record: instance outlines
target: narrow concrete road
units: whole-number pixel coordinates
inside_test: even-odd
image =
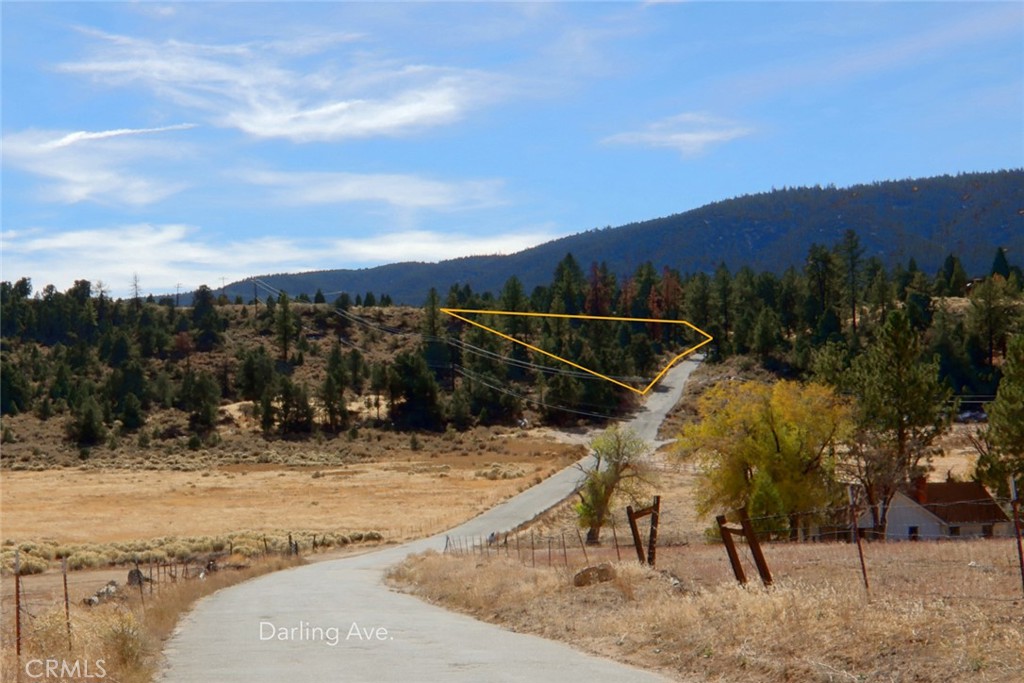
[[[415,683],[454,682],[608,683],[665,681],[660,676],[576,651],[567,645],[533,636],[514,633],[389,590],[382,582],[382,571],[410,554],[444,547],[445,533],[419,541],[360,556],[313,564],[264,576],[219,592],[201,601],[182,621],[164,651],[163,683],[250,682],[273,683],[304,682]],[[516,527],[566,498],[577,488],[582,472],[571,466],[503,504],[450,531],[452,536],[479,536]],[[629,425],[647,440],[655,443],[658,427],[677,400],[696,361],[682,362],[667,374]]]

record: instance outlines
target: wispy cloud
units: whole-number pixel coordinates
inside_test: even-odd
[[[52,181],[41,189],[41,199],[48,202],[73,203],[84,201],[131,206],[143,206],[159,201],[183,189],[186,183],[145,176],[136,167],[143,160],[155,158],[170,159],[181,156],[186,147],[151,137],[158,134],[190,129],[193,123],[154,128],[64,132],[58,131],[27,130],[6,135],[3,140],[4,163]]]
[[[312,35],[297,39],[217,45],[196,44],[173,40],[160,42],[88,30],[99,41],[90,57],[58,66],[64,72],[86,75],[111,86],[141,85],[175,104],[205,113],[214,125],[235,128],[257,138],[284,138],[295,142],[334,141],[375,136],[399,135],[458,121],[471,109],[492,98],[501,89],[499,76],[482,71],[421,64],[399,64],[392,61],[369,61],[354,54],[344,56],[350,62],[346,69],[336,67],[337,53],[313,68],[292,66],[294,59],[304,57],[303,66],[315,55],[339,43],[358,40],[358,36],[347,34]]]
[[[619,133],[606,138],[602,141],[607,144],[622,144],[674,149],[687,157],[697,156],[707,151],[710,147],[732,141],[750,135],[755,132],[754,128],[729,120],[698,112],[688,112],[649,124],[641,130]]]
[[[272,197],[283,203],[299,205],[333,204],[353,202],[380,202],[403,209],[433,209],[437,210],[486,208],[503,203],[500,194],[502,182],[497,180],[445,182],[408,174],[365,174],[338,172],[300,172],[246,171],[239,174],[243,181],[272,188]]]
[[[945,59],[969,46],[1020,35],[1022,12],[1019,3],[993,3],[988,10],[948,19],[944,22],[923,25],[918,30],[892,38],[861,41],[849,46],[842,42],[829,53],[821,53],[813,60],[804,59],[798,62],[769,64],[727,82],[724,87],[725,91],[744,97],[788,92],[809,87],[834,86],[861,79],[868,79],[901,71],[940,59]],[[871,25],[870,30],[874,33],[878,29]]]
[[[137,224],[114,227],[58,232],[51,230],[6,231],[0,236],[5,280],[29,276],[38,290],[49,283],[64,291],[80,278],[104,282],[114,296],[129,296],[133,275],[138,274],[143,291],[158,293],[173,292],[178,284],[190,290],[201,284],[218,286],[222,278],[231,283],[261,272],[297,272],[335,268],[340,262],[350,266],[368,266],[407,261],[429,262],[479,254],[513,253],[559,236],[547,228],[523,229],[495,235],[406,231],[340,239],[296,239],[285,237],[269,237],[218,244],[204,237],[199,227],[179,224]]]

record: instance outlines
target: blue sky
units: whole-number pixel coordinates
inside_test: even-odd
[[[787,186],[836,185],[1024,166],[1024,5],[1018,2],[490,3],[2,3],[2,279],[30,276],[37,291],[49,283],[63,291],[79,278],[101,283],[116,296],[128,296],[135,274],[143,292],[163,293],[268,273],[361,267],[406,260],[432,261],[478,253],[510,253],[559,236],[684,211],[713,201]]]

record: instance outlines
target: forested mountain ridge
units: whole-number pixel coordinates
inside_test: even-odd
[[[717,202],[687,212],[612,228],[597,229],[562,238],[510,255],[473,256],[434,263],[397,263],[373,268],[270,275],[260,279],[294,295],[316,291],[360,293],[370,291],[390,294],[396,303],[422,304],[431,286],[443,290],[453,283],[468,284],[475,291],[496,291],[514,274],[527,290],[544,283],[561,258],[571,252],[580,264],[606,263],[610,271],[622,278],[647,261],[685,273],[708,272],[724,261],[732,270],[745,266],[780,273],[790,266],[800,267],[811,244],[835,244],[849,228],[857,232],[867,257],[876,256],[889,268],[913,258],[921,271],[935,273],[950,253],[957,254],[969,276],[987,274],[995,248],[1004,247],[1010,255],[1024,253],[1024,169],[880,182],[843,188],[827,187],[786,188]],[[228,285],[228,296],[251,297],[253,285],[244,282]]]

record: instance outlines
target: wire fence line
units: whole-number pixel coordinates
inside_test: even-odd
[[[847,526],[797,539],[766,533],[757,534],[759,544],[776,580],[810,584],[829,582],[863,584],[871,596],[927,596],[942,600],[977,602],[1018,602],[1024,592],[1024,573],[1014,534],[991,537],[920,536],[917,540],[876,539],[864,542],[861,549],[849,523],[851,508],[845,505],[806,511],[801,514],[844,516]],[[605,526],[600,545],[587,545],[579,527],[550,525],[542,529],[526,529],[487,535],[446,537],[444,553],[457,557],[481,559],[505,558],[529,567],[556,568],[573,571],[602,562],[637,562],[637,551],[630,530],[619,524]],[[704,533],[663,527],[658,531],[657,568],[696,586],[707,587],[733,581],[722,537],[710,529]],[[748,576],[758,576],[752,548],[741,536],[737,541],[739,560]],[[787,521],[788,515],[761,515],[748,521]],[[944,504],[977,506],[992,505],[991,499]],[[640,530],[641,542],[647,544],[647,530]]]
[[[142,608],[167,588],[194,581],[202,581],[215,572],[248,569],[252,560],[266,561],[272,557],[296,556],[305,551],[300,542],[289,537],[287,548],[266,544],[263,551],[241,561],[228,552],[201,553],[191,557],[175,560],[139,562],[116,566],[97,567],[81,570],[70,570],[66,558],[62,559],[58,572],[22,573],[20,549],[15,551],[15,563],[11,575],[3,577],[1,640],[4,648],[11,647],[20,658],[24,644],[36,634],[52,628],[45,618],[63,606],[69,650],[73,639],[75,614],[80,609],[97,607],[106,603],[121,603],[138,601]],[[311,542],[305,550],[316,552],[319,546]],[[123,583],[111,577],[116,574],[125,576]],[[8,592],[8,583],[13,589]]]

